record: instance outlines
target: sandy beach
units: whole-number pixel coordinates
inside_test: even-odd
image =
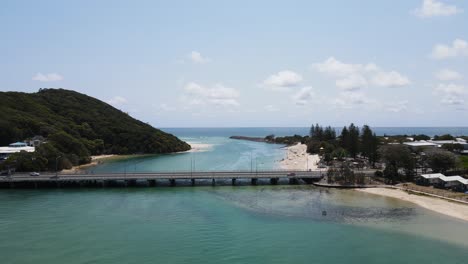
[[[299,143],[298,144],[291,146],[286,147],[286,157],[280,161],[280,165],[281,169],[290,170],[306,170],[308,169],[313,170],[317,170],[318,168],[319,156],[316,154],[312,155],[307,153],[307,145]]]
[[[192,148],[188,151],[186,152],[205,152],[210,150],[214,147],[213,146],[212,144],[199,143],[195,142],[187,142],[191,147]]]
[[[355,189],[358,191],[389,197],[395,198],[414,203],[422,207],[430,210],[466,221],[468,221],[468,205],[463,204],[428,196],[412,194],[406,192],[402,190],[397,189],[383,188],[367,188],[363,189]]]
[[[71,169],[63,170],[60,172],[65,174],[76,173],[87,168],[98,165],[99,164],[105,160],[108,159],[113,158],[119,156],[117,155],[111,154],[109,155],[103,155],[91,156],[91,161],[90,163],[72,167]]]

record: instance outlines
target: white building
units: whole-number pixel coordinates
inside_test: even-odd
[[[27,143],[21,142],[15,142],[17,143],[13,143],[8,146],[4,147],[0,147],[0,159],[6,159],[9,155],[23,151],[29,152],[33,152],[35,151],[35,147],[28,146]]]

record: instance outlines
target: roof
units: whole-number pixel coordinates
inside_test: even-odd
[[[432,179],[437,178],[444,177],[446,176],[440,173],[434,173],[432,174],[422,174],[421,176],[424,178],[428,179]]]
[[[414,147],[429,146],[438,146],[437,144],[425,141],[417,141],[413,142],[404,142],[403,144]]]
[[[433,143],[438,145],[451,144],[459,144],[463,145],[468,143],[466,141],[456,140],[430,140],[427,142]]]
[[[24,147],[0,147],[0,154],[10,154],[19,152],[24,151],[29,152],[33,152],[35,151],[35,147],[26,146]]]
[[[27,146],[27,144],[23,142],[16,142],[11,144],[8,146],[14,147],[23,146]]]
[[[440,173],[436,173],[432,174],[423,174],[420,176],[426,179],[439,179],[445,182],[452,182],[457,181],[463,184],[468,185],[468,179],[466,179],[460,176],[446,176]]]

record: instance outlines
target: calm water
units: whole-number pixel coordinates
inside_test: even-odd
[[[259,186],[179,187],[41,190],[0,190],[0,249],[1,263],[468,263],[468,223],[453,219],[398,200],[352,191],[322,189],[308,186]],[[267,169],[274,168],[285,153],[279,145],[229,140],[227,136],[240,133],[221,133],[211,130],[196,133],[184,131],[175,134],[189,141],[209,145],[203,152],[155,156],[110,162],[92,169],[96,171],[114,171],[189,170],[191,162],[195,159],[196,169],[249,169],[255,166]]]

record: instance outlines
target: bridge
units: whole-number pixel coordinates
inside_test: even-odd
[[[210,180],[212,185],[216,185],[216,180],[230,180],[232,185],[235,185],[238,180],[250,181],[252,185],[256,185],[259,179],[268,179],[271,184],[277,184],[280,179],[286,179],[291,184],[297,183],[301,181],[308,183],[320,180],[323,176],[324,172],[320,171],[296,171],[272,170],[270,171],[190,171],[175,172],[121,173],[61,174],[47,173],[36,176],[32,176],[29,174],[16,174],[9,176],[4,176],[0,178],[0,188],[37,188],[41,187],[90,186],[133,186],[143,182],[149,186],[156,186],[163,181],[171,186],[176,186],[178,181],[190,182],[191,185],[196,185],[196,180]]]

